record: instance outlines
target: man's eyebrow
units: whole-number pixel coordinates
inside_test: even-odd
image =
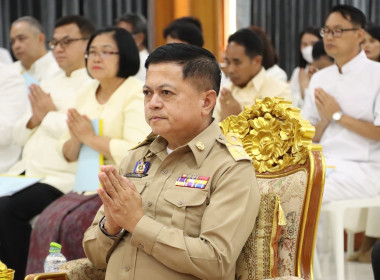
[[[63,37],[59,40],[61,40],[69,38],[69,35],[67,35]],[[54,36],[53,35],[53,39],[56,40],[57,40]]]
[[[108,44],[104,44],[98,47],[103,48],[108,47],[111,48],[116,48],[112,45]],[[95,48],[98,46],[93,46],[93,45],[88,48]]]
[[[165,83],[158,86],[159,89],[166,88],[176,89],[175,87],[169,84]],[[150,89],[152,88],[147,85],[144,85],[143,88]]]

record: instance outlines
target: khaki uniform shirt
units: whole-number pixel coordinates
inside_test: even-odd
[[[226,148],[226,141],[215,120],[211,125],[186,145],[175,150],[168,156],[166,140],[159,136],[152,142],[146,141],[128,155],[121,165],[120,174],[134,173],[136,162],[142,159],[151,163],[145,178],[130,178],[142,196],[144,215],[137,225],[133,234],[128,233],[114,240],[103,234],[98,225],[105,212],[102,205],[91,226],[85,234],[83,243],[87,257],[99,268],[107,268],[106,279],[156,279],[234,279],[236,260],[247,238],[252,231],[259,208],[260,198],[253,166],[247,155],[242,151],[242,159],[235,160]],[[204,182],[190,186],[180,186],[181,177],[191,176],[204,176],[209,178],[197,178],[207,182],[204,187]]]
[[[244,88],[241,88],[233,84],[225,87],[231,90],[232,95],[242,107],[247,106],[249,107],[255,104],[256,98],[261,99],[267,97],[281,97],[286,100],[291,101],[291,94],[289,86],[286,82],[279,81],[279,80],[267,74],[267,73],[263,66],[258,74],[250,80]],[[219,121],[221,121],[221,106],[218,98],[218,100],[214,112],[214,117]]]

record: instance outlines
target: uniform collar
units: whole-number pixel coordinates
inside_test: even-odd
[[[369,60],[368,59],[364,51],[362,50],[361,52],[352,59],[343,65],[341,69],[342,70],[342,74],[347,74],[351,72],[356,71],[365,60]],[[336,66],[338,71],[339,71],[337,64]]]
[[[82,76],[87,76],[89,77],[87,73],[87,71],[85,67],[81,68],[80,68],[73,71],[70,76],[72,78],[78,77],[78,78]]]
[[[190,150],[194,156],[196,162],[199,167],[207,156],[212,148],[216,140],[223,141],[223,137],[217,121],[213,120],[211,124],[203,131],[199,134],[187,144],[173,151],[172,155],[182,152],[188,151]],[[162,161],[167,155],[166,149],[167,145],[167,141],[163,137],[159,136],[152,142],[150,146],[149,151],[158,156]]]
[[[261,69],[247,84],[244,88],[240,88],[234,85],[232,85],[231,89],[233,90],[236,88],[241,89],[245,89],[254,88],[258,93],[264,83],[266,75],[266,71],[263,66]]]
[[[48,52],[35,61],[27,71],[34,72],[32,71],[36,71],[36,69],[41,69],[42,72],[44,68],[46,71],[46,65],[50,63],[53,58],[54,62],[55,60],[51,51],[48,51]],[[22,68],[26,70],[22,64],[21,62]]]

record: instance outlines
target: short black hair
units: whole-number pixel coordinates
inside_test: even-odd
[[[262,28],[256,25],[253,25],[249,27],[249,28],[259,35],[264,45],[263,52],[262,66],[266,69],[270,68],[278,62],[278,56],[274,47],[266,33]]]
[[[102,34],[111,34],[118,48],[119,56],[119,69],[117,75],[118,77],[125,78],[136,75],[138,71],[140,66],[140,62],[139,53],[135,42],[131,34],[127,31],[121,28],[113,27],[102,29],[95,32],[91,37],[86,48],[86,52],[88,52],[91,44],[95,37]],[[87,68],[87,58],[85,62]]]
[[[93,33],[94,33],[96,29],[94,25],[90,20],[83,16],[77,15],[68,15],[62,17],[57,20],[55,24],[55,28],[56,28],[70,24],[74,24],[78,27],[83,38],[90,38]]]
[[[369,26],[366,30],[367,33],[373,38],[380,42],[380,26],[370,25],[372,26]]]
[[[194,24],[201,32],[202,34],[203,30],[202,25],[199,19],[195,17],[191,16],[186,16],[184,17],[178,18],[173,21],[174,22],[185,22]]]
[[[263,56],[264,52],[264,44],[262,40],[259,35],[249,28],[243,28],[234,33],[234,34],[230,35],[228,39],[228,43],[234,42],[244,47],[245,49],[245,54],[251,58],[251,59],[259,55],[259,56]]]
[[[189,44],[195,45],[201,47],[203,46],[204,42],[204,41],[201,29],[195,24],[190,21],[181,19],[178,19],[169,24],[164,30],[163,34],[165,38],[169,36],[173,38],[178,39]]]
[[[316,60],[323,56],[327,56],[331,61],[334,61],[334,59],[329,56],[328,55],[325,50],[324,48],[324,44],[323,40],[319,40],[319,41],[315,43],[312,50],[312,54],[313,60]]]
[[[148,57],[145,63],[146,69],[149,69],[149,64],[154,64],[172,62],[182,66],[182,75],[184,80],[190,78],[199,90],[214,90],[218,94],[220,89],[221,71],[218,63],[214,55],[206,49],[190,44],[176,43],[171,44],[167,44],[159,47],[152,52]]]
[[[315,36],[319,39],[321,39],[320,30],[320,28],[312,27],[314,26],[309,26],[304,29],[299,33],[298,38],[297,52],[298,62],[297,66],[302,68],[307,67],[305,66],[309,63],[303,58],[301,51],[300,46],[302,38],[305,34],[311,34]]]
[[[349,21],[355,26],[357,26],[361,28],[365,28],[366,26],[366,17],[363,12],[359,9],[349,5],[337,5],[332,8],[330,14],[336,12],[340,13],[345,19]]]
[[[116,25],[121,22],[125,22],[131,24],[132,28],[132,34],[143,33],[144,35],[143,45],[147,48],[147,36],[148,38],[147,31],[147,21],[145,17],[143,15],[134,13],[125,13],[120,17],[116,19],[115,23]]]

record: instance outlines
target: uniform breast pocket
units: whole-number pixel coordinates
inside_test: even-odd
[[[165,194],[164,199],[171,204],[172,214],[172,218],[171,225],[176,228],[182,229],[190,236],[198,236],[201,222],[206,206],[206,201],[208,194],[207,190],[193,188],[181,187],[174,187],[167,190]]]
[[[137,190],[140,194],[140,196],[143,192],[147,184],[147,179],[146,177],[140,178],[131,177],[125,176],[126,178],[134,184]]]

